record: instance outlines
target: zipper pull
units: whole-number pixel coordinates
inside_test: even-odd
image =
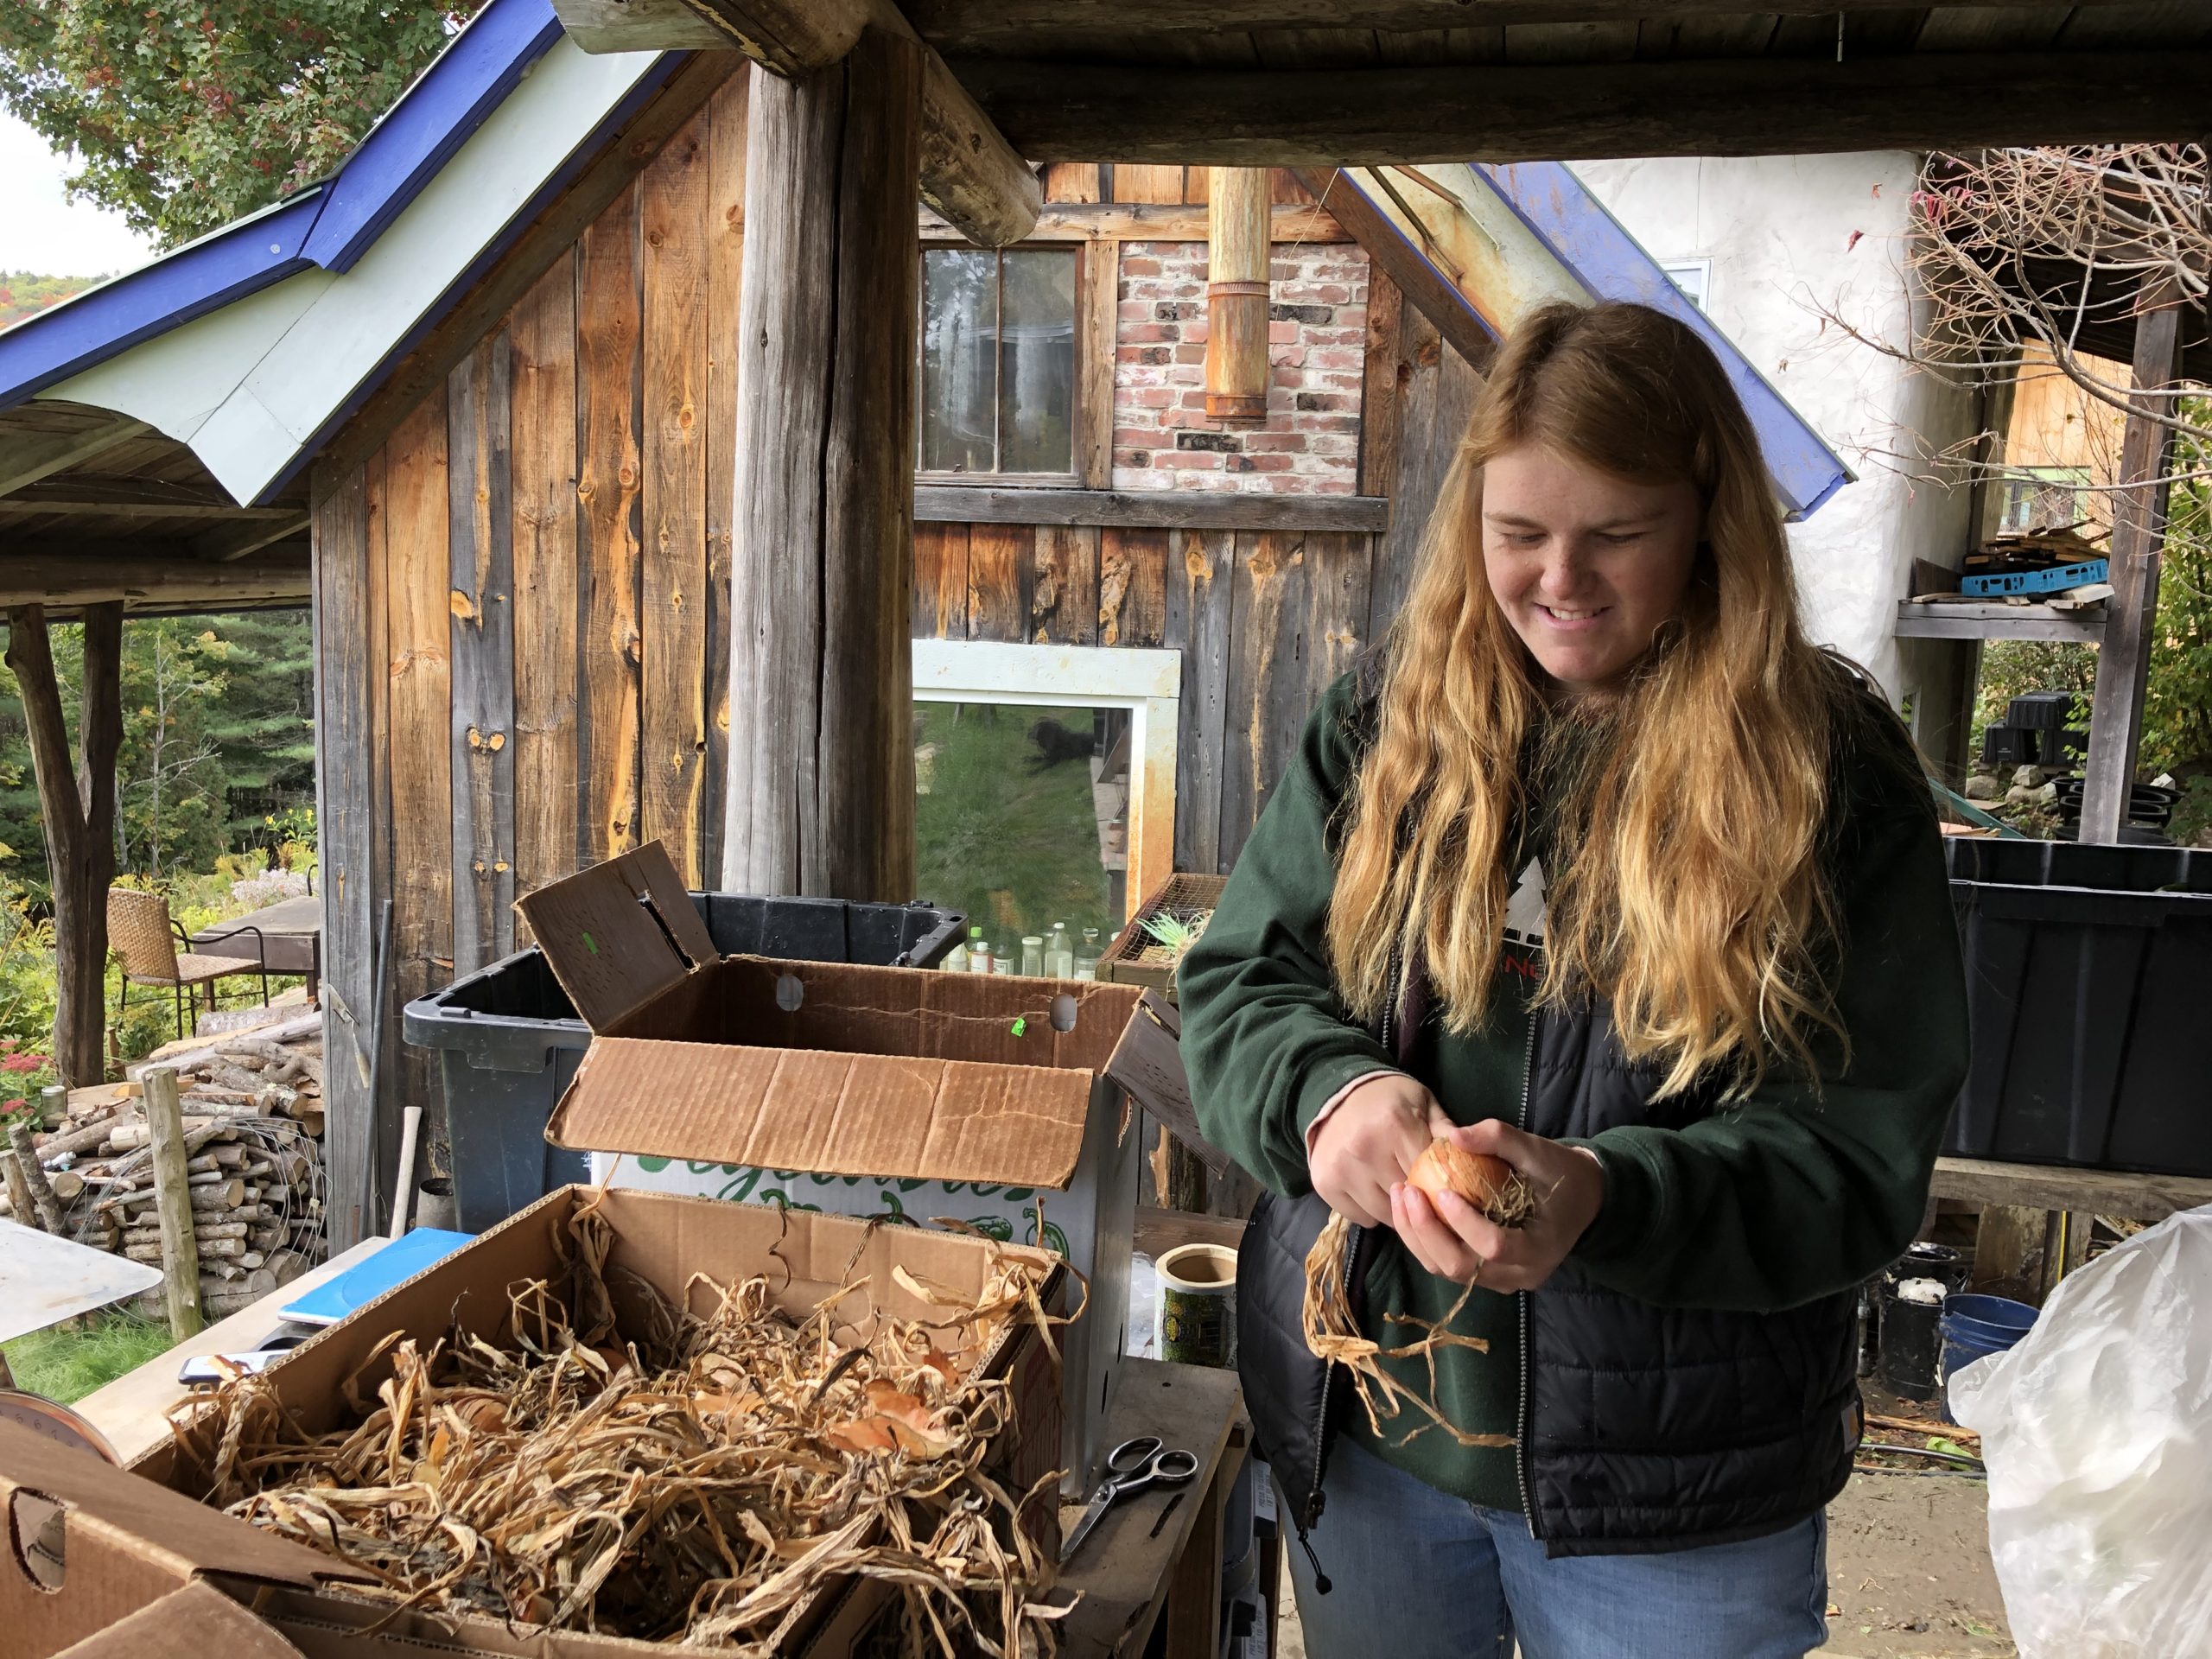
[[[1307,1557],[1314,1574],[1314,1586],[1318,1595],[1328,1595],[1332,1588],[1332,1582],[1322,1569],[1318,1556],[1310,1541],[1306,1529],[1303,1525],[1294,1525],[1298,1543]]]

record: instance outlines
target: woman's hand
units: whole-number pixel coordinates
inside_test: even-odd
[[[1435,1136],[1451,1130],[1451,1121],[1426,1087],[1402,1073],[1383,1071],[1362,1080],[1333,1109],[1315,1130],[1309,1154],[1309,1173],[1314,1190],[1336,1211],[1361,1226],[1391,1224],[1391,1192]]]
[[[1502,1228],[1486,1220],[1458,1195],[1446,1191],[1433,1202],[1421,1190],[1399,1181],[1389,1191],[1389,1224],[1425,1268],[1445,1278],[1500,1291],[1534,1290],[1544,1283],[1594,1219],[1604,1202],[1604,1168],[1594,1154],[1491,1121],[1439,1132],[1470,1152],[1493,1154],[1512,1166],[1529,1185],[1536,1205],[1528,1223],[1517,1229]]]

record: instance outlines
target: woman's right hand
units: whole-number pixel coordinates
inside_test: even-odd
[[[1435,1138],[1453,1126],[1429,1090],[1410,1076],[1385,1071],[1360,1080],[1317,1127],[1309,1147],[1309,1173],[1314,1191],[1334,1210],[1358,1225],[1390,1225],[1390,1187],[1403,1180],[1414,1162]]]

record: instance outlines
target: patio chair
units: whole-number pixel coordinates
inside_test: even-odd
[[[108,894],[109,944],[123,962],[117,1013],[122,1013],[131,984],[170,988],[175,1000],[177,1036],[181,1040],[198,1022],[197,988],[207,987],[211,1012],[217,1007],[217,981],[245,973],[259,975],[264,1007],[270,1001],[264,946],[258,928],[240,927],[236,933],[253,933],[261,960],[195,953],[181,925],[171,916],[166,899],[159,893],[115,887]],[[192,1022],[188,1028],[188,1005]]]

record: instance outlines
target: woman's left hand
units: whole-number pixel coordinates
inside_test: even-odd
[[[1519,1172],[1535,1196],[1535,1211],[1521,1228],[1503,1229],[1486,1220],[1459,1196],[1447,1191],[1433,1202],[1409,1183],[1391,1187],[1391,1224],[1418,1262],[1437,1275],[1500,1291],[1533,1290],[1543,1284],[1592,1222],[1604,1202],[1604,1168],[1594,1154],[1491,1121],[1452,1130],[1449,1137],[1465,1150],[1500,1157]]]

